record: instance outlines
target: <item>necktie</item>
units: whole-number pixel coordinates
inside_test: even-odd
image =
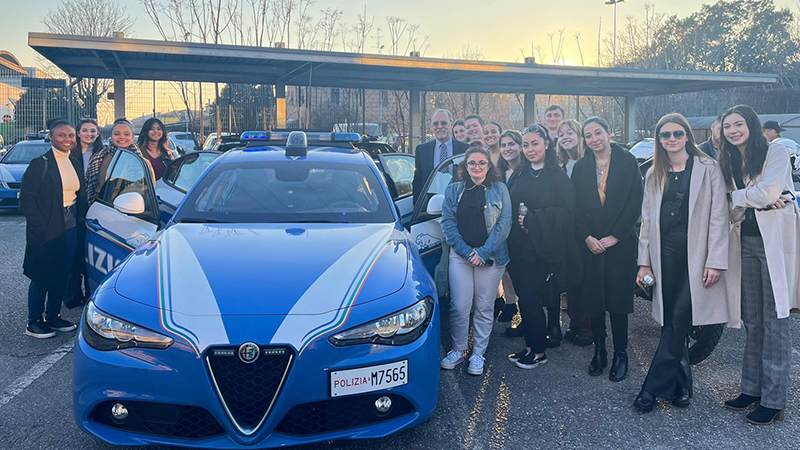
[[[448,158],[448,154],[447,147],[444,143],[440,143],[439,150],[439,158],[438,163],[441,164],[444,160]]]

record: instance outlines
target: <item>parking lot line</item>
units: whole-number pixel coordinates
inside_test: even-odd
[[[0,396],[0,408],[7,404],[21,393],[29,386],[40,377],[56,363],[73,349],[75,340],[71,340],[64,344],[37,363],[25,373],[14,381]]]

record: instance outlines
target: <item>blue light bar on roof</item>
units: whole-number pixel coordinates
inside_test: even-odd
[[[357,142],[361,141],[361,136],[357,133],[333,133],[333,140],[336,142]]]
[[[245,141],[268,141],[271,137],[271,133],[268,131],[248,131],[241,134],[240,140]]]

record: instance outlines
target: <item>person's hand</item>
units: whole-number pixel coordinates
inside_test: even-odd
[[[650,266],[640,266],[636,278],[636,284],[640,287],[644,289],[645,287],[644,280],[645,276],[650,275],[654,280],[656,275],[654,275]]]
[[[524,222],[525,216],[521,215],[519,215],[518,220],[518,222],[521,228],[524,228]]]
[[[484,266],[483,262],[474,250],[470,255],[469,261],[473,266],[478,267]]]
[[[784,207],[785,205],[790,203],[795,200],[789,195],[785,195],[785,194],[780,196],[778,200],[773,204],[771,205],[771,209],[780,209]]]
[[[592,236],[588,236],[585,240],[586,245],[593,254],[597,255],[602,254],[605,250],[598,240]]]
[[[704,288],[710,288],[720,280],[722,274],[721,270],[709,268],[705,268],[703,278]]]
[[[599,240],[600,245],[604,248],[604,251],[611,247],[615,245],[619,242],[619,240],[613,236],[607,236]]]

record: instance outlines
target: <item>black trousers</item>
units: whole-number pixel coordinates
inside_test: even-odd
[[[692,327],[692,310],[687,257],[687,244],[685,231],[676,230],[662,236],[661,254],[662,274],[662,290],[664,306],[664,325],[661,330],[661,338],[642,389],[655,396],[668,400],[673,400],[680,389],[687,388],[692,392],[692,378],[688,355],[687,339]]]
[[[628,314],[624,313],[620,314],[613,314],[609,313],[612,330],[612,336],[615,351],[626,351],[628,342]],[[606,324],[605,315],[591,318],[591,328],[595,345],[599,342],[605,343],[606,335]]]
[[[521,317],[524,324],[524,334],[526,347],[530,347],[534,353],[544,353],[547,347],[547,319],[545,315],[544,308],[547,304],[546,268],[541,265],[523,260],[517,260],[509,263],[509,273],[518,296],[518,303]]]

